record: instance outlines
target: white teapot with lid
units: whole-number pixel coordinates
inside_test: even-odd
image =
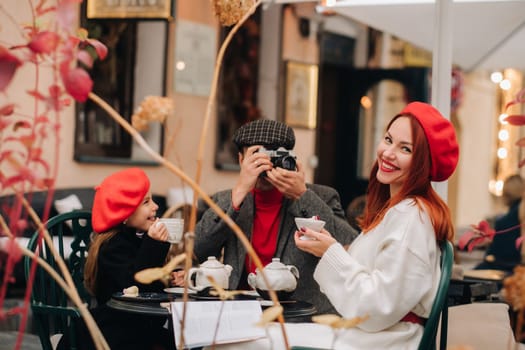
[[[279,258],[273,258],[271,263],[265,266],[263,270],[271,287],[277,293],[279,300],[287,299],[295,290],[297,286],[297,280],[299,277],[299,271],[294,265],[284,265]],[[269,299],[268,288],[260,271],[257,268],[256,273],[250,273],[248,276],[248,284],[253,288],[257,290],[262,297]]]
[[[218,261],[215,256],[209,256],[205,262],[198,267],[190,268],[187,275],[187,279],[189,288],[195,290],[201,290],[208,287],[212,285],[206,276],[211,276],[219,286],[225,289],[228,289],[230,275],[233,268],[229,265],[225,265]],[[196,273],[195,284],[193,282],[192,275]]]

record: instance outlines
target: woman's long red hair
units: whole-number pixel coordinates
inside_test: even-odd
[[[367,193],[367,201],[364,213],[360,223],[364,233],[369,231],[378,225],[387,211],[405,198],[414,198],[419,207],[424,206],[430,217],[435,231],[437,241],[452,240],[454,236],[454,230],[448,206],[446,204],[431,186],[430,175],[431,160],[429,148],[427,140],[423,130],[416,118],[409,114],[407,115],[398,115],[391,120],[387,127],[387,131],[393,122],[398,118],[402,116],[409,117],[411,126],[413,147],[412,160],[407,179],[401,189],[394,197],[390,198],[390,186],[379,182],[376,176],[378,169],[377,158],[372,168],[370,175]]]

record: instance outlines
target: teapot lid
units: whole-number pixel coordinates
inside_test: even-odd
[[[205,262],[200,265],[201,267],[210,268],[224,268],[224,266],[221,262],[217,260],[215,256],[209,256]]]
[[[272,262],[267,265],[266,265],[265,269],[277,270],[278,269],[286,269],[286,267],[281,261],[280,263],[280,258],[272,258]]]

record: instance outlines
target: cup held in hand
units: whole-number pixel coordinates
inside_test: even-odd
[[[184,220],[180,218],[160,218],[158,222],[165,225],[168,231],[168,243],[179,243],[182,239],[184,231]]]
[[[298,229],[299,230],[304,227],[304,228],[308,228],[316,232],[320,232],[323,228],[325,224],[325,221],[320,220],[315,218],[316,217],[310,218],[295,217],[295,222]],[[306,235],[303,235],[299,238],[302,240],[309,240],[313,239]]]

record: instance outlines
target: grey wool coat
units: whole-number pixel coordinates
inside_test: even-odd
[[[298,249],[294,241],[294,233],[297,229],[294,217],[311,217],[316,215],[326,222],[325,227],[342,245],[351,243],[358,233],[349,224],[342,209],[338,193],[332,188],[321,185],[307,184],[307,191],[297,200],[284,199],[281,211],[281,219],[275,256],[279,258],[283,264],[296,266],[300,273],[297,288],[292,298],[309,302],[316,306],[318,314],[336,312],[313,278],[313,273],[318,262],[319,258]],[[204,262],[208,256],[220,257],[224,248],[224,263],[234,267],[229,280],[229,289],[236,289],[239,285],[244,268],[246,250],[235,234],[219,216],[201,200],[199,204],[198,222],[195,229],[195,239],[194,252],[200,263]],[[244,200],[238,212],[232,208],[231,189],[214,194],[212,198],[217,205],[229,215],[241,229],[250,241],[252,233],[252,226],[254,214],[254,198],[250,192]]]

